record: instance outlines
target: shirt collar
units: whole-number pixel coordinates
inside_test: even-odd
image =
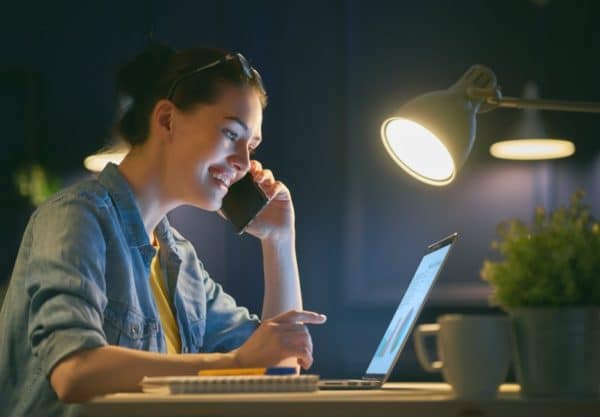
[[[118,212],[120,222],[126,233],[126,238],[130,247],[152,247],[145,229],[142,217],[133,191],[125,178],[114,163],[108,163],[99,176],[98,180],[109,192],[114,202]],[[176,252],[174,238],[168,221],[165,216],[159,223],[155,229],[156,235],[161,247],[167,247]]]

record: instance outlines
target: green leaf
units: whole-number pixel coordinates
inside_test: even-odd
[[[501,255],[501,260],[497,261],[484,260],[480,274],[483,280],[489,282],[493,289],[491,302],[505,308],[530,306],[534,307],[568,306],[600,306],[600,226],[594,219],[589,208],[583,201],[585,194],[582,190],[577,190],[571,197],[569,205],[550,213],[541,208],[536,208],[531,226],[518,219],[513,219],[500,223],[497,228],[499,240],[492,242],[492,248]]]

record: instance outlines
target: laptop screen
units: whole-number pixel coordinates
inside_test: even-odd
[[[388,374],[396,362],[398,355],[405,343],[420,311],[435,280],[454,241],[455,235],[430,246],[430,250],[422,259],[392,319],[368,367],[366,374],[371,376]]]

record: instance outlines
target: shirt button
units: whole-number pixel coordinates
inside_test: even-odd
[[[132,334],[135,336],[137,336],[139,332],[139,325],[137,324],[132,324],[131,329]]]

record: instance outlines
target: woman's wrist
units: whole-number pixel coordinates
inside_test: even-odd
[[[261,239],[261,244],[264,246],[277,247],[295,242],[295,231],[293,227],[283,231],[274,231],[268,234],[268,235]]]
[[[222,369],[237,368],[241,367],[239,361],[237,354],[237,349],[232,351],[224,353],[211,353],[207,354],[203,353],[199,355],[195,361],[196,362],[195,367],[198,369]]]
[[[240,368],[244,367],[239,357],[239,348],[231,351],[227,353],[230,364],[229,368]]]

